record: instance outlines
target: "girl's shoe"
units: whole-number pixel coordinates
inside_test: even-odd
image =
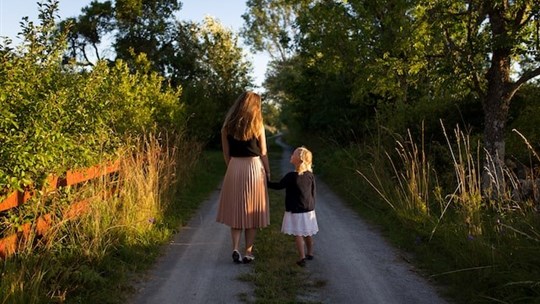
[[[306,259],[304,259],[306,258],[302,259],[296,262],[297,265],[301,267],[305,267],[306,265]]]
[[[239,252],[236,250],[234,250],[232,254],[232,258],[234,263],[241,263],[241,260]]]
[[[313,260],[314,258],[314,256],[312,255],[306,255],[306,259],[309,260]]]
[[[242,258],[244,259],[242,260],[244,264],[247,264],[252,262],[255,258],[254,256],[250,255],[246,255]]]

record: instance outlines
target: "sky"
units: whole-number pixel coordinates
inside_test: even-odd
[[[222,24],[237,33],[244,23],[241,15],[245,13],[247,9],[245,5],[246,0],[180,0],[182,3],[182,8],[176,17],[180,20],[189,20],[200,23],[207,14],[219,19]],[[28,16],[31,21],[37,21],[38,11],[38,2],[42,2],[42,0],[0,0],[0,36],[10,37],[16,44],[17,40],[17,33],[21,31],[20,23],[23,17]],[[252,54],[247,47],[245,48],[248,60],[253,61],[255,84],[260,86],[264,80],[264,76],[269,58],[267,54],[258,53]],[[78,16],[81,12],[81,9],[89,4],[92,0],[59,0],[59,9],[58,13],[61,19]]]

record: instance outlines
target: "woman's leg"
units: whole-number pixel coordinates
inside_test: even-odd
[[[233,251],[238,251],[239,245],[242,229],[232,228],[231,227],[231,231],[232,243]]]
[[[245,229],[245,242],[246,244],[245,255],[247,255],[251,256],[253,253],[253,247],[257,231],[256,228]]]

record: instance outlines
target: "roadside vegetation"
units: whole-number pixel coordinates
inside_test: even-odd
[[[257,0],[248,2],[243,34],[254,49],[267,50],[273,55],[265,83],[267,98],[279,106],[282,123],[288,128],[288,144],[308,146],[315,153],[316,173],[327,182],[360,213],[378,225],[396,245],[411,254],[411,259],[427,277],[440,284],[460,303],[534,303],[539,301],[540,193],[539,125],[540,63],[540,7],[537,1],[448,1],[444,0],[422,1],[397,0],[392,2],[338,1],[271,1]]]
[[[64,188],[56,192],[34,198],[32,202],[24,205],[24,210],[16,210],[21,214],[39,214],[45,212],[53,215],[53,226],[42,236],[32,235],[21,244],[17,253],[2,262],[2,279],[0,283],[0,298],[3,303],[76,303],[80,302],[121,303],[128,291],[131,275],[150,266],[159,253],[161,246],[169,240],[179,226],[196,210],[200,197],[189,198],[193,188],[202,193],[209,190],[193,172],[200,167],[205,158],[214,157],[208,153],[201,154],[186,138],[178,136],[165,143],[160,143],[156,137],[148,137],[135,143],[134,149],[123,154],[119,172],[111,176],[76,187]],[[87,199],[88,209],[77,217],[67,218],[61,214],[67,205]],[[181,212],[168,212],[174,210]]]
[[[416,141],[408,135],[404,138],[381,127],[378,133],[367,142],[355,144],[347,148],[340,147],[331,142],[317,138],[306,141],[316,147],[318,175],[356,211],[380,230],[396,246],[408,254],[409,262],[415,265],[423,276],[439,285],[446,296],[458,303],[536,303],[540,297],[539,281],[540,259],[537,253],[540,249],[540,228],[537,192],[531,191],[527,197],[522,196],[523,184],[511,170],[505,171],[505,192],[491,198],[482,197],[480,175],[482,169],[478,154],[478,144],[458,129],[447,133],[447,146],[443,148],[445,162],[441,163],[441,154],[433,154],[429,143]],[[538,152],[528,150],[532,161],[538,162]],[[523,148],[529,149],[524,141]],[[306,144],[305,136],[301,143]]]
[[[213,78],[180,76],[197,80],[192,82],[172,81],[155,67],[152,56],[132,48],[134,37],[127,34],[132,29],[124,23],[118,33],[123,39],[116,50],[118,57],[81,62],[77,50],[84,45],[93,44],[100,40],[81,42],[86,36],[74,36],[75,25],[71,22],[60,25],[55,20],[59,1],[49,0],[38,3],[39,23],[22,20],[19,46],[6,39],[0,40],[0,202],[16,191],[33,194],[28,201],[18,206],[0,212],[0,239],[14,235],[22,236],[14,251],[1,259],[0,303],[123,303],[130,291],[131,277],[152,265],[162,246],[193,213],[218,182],[224,172],[221,152],[211,152],[212,141],[220,122],[214,118],[200,113],[211,113],[221,117],[235,96],[249,85],[247,67],[233,34],[214,20],[207,20],[205,24],[184,24],[185,35],[193,35],[190,43],[205,55],[192,57],[192,70],[186,69],[184,73],[211,73]],[[68,170],[76,170],[116,161],[120,163],[118,172],[76,185],[48,190],[48,178],[51,174],[63,178]],[[162,5],[161,9],[174,11],[176,1],[150,2],[144,5]],[[39,219],[45,215],[50,226],[43,234],[36,232]],[[197,93],[221,85],[219,93],[209,98]],[[220,67],[234,74],[225,88]],[[122,6],[122,12],[141,13],[136,7]],[[78,212],[71,215],[65,211],[76,204]],[[167,29],[160,26],[144,33],[153,32]],[[220,103],[212,102],[211,98],[220,98]],[[92,34],[101,35],[103,31],[97,30]],[[138,46],[151,45],[137,41]],[[22,230],[30,226],[29,234]],[[169,65],[162,61],[160,68]],[[227,60],[224,66],[219,60]]]

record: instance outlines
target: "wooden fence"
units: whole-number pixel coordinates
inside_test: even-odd
[[[75,185],[113,173],[118,171],[120,161],[116,162],[93,166],[89,168],[78,170],[70,170],[66,172],[65,177],[59,177],[54,175],[50,175],[46,182],[45,192],[51,192],[60,187]],[[36,219],[34,222],[24,223],[20,228],[18,232],[0,238],[0,258],[4,259],[16,252],[21,241],[27,239],[33,229],[36,236],[43,236],[53,223],[51,214],[45,214]],[[11,193],[2,201],[0,201],[0,211],[1,213],[24,204],[32,197],[35,190],[27,190],[23,192],[19,191],[15,191]],[[87,209],[89,203],[88,199],[83,201],[75,202],[71,204],[63,211],[62,215],[65,220],[76,216]]]

